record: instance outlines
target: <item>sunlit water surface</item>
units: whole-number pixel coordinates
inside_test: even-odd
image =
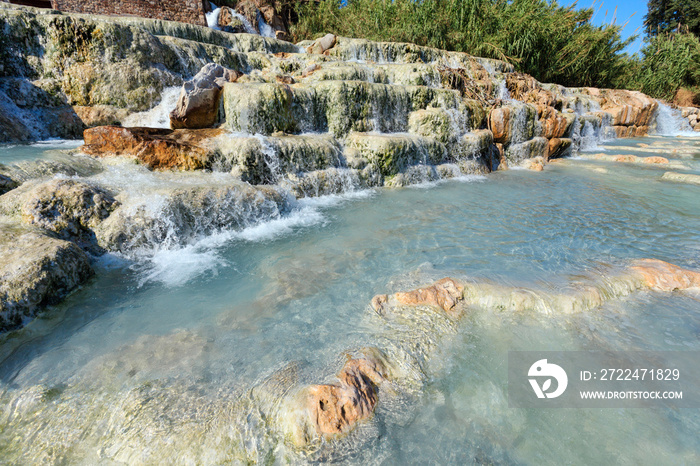
[[[527,410],[509,408],[507,394],[507,352],[511,350],[700,350],[700,296],[692,293],[639,293],[580,315],[503,314],[490,309],[473,309],[448,331],[425,329],[415,347],[428,347],[425,382],[410,395],[387,401],[381,394],[376,414],[346,437],[310,453],[297,451],[282,438],[266,410],[294,386],[331,381],[342,365],[346,352],[406,336],[386,327],[367,305],[375,294],[409,289],[445,276],[468,277],[538,289],[555,289],[571,279],[640,258],[655,258],[700,270],[700,186],[661,182],[664,168],[575,159],[550,164],[543,173],[515,170],[401,189],[384,189],[302,202],[291,217],[225,236],[135,262],[111,256],[99,260],[97,277],[61,304],[47,311],[22,330],[0,338],[0,462],[22,464],[37,462],[110,463],[329,461],[396,464],[410,463],[639,464],[698,464],[700,460],[700,415],[693,409],[573,409]],[[700,147],[700,139],[647,138],[612,142],[605,153],[632,153],[617,147],[655,144],[665,155],[684,164],[685,173],[700,173],[700,156],[692,154],[674,158],[672,147]],[[41,156],[44,147],[0,148],[3,163]],[[284,389],[268,382],[283,373]],[[261,398],[271,403],[262,410]]]

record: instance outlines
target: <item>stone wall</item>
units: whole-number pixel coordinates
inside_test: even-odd
[[[107,0],[93,0],[88,2],[83,0],[50,0],[54,9],[66,12],[126,16],[136,16],[148,18],[184,22],[203,26],[207,25],[205,14],[207,10],[207,0],[123,0],[119,1]]]

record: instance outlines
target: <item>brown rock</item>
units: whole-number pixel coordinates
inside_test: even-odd
[[[240,19],[234,16],[234,10],[225,6],[221,8],[218,20],[218,25],[223,31],[231,33],[243,33],[247,32],[243,23]]]
[[[80,148],[86,154],[98,157],[121,156],[129,156],[134,157],[152,169],[170,169],[193,170],[205,168],[208,163],[209,150],[206,145],[206,141],[223,133],[222,129],[175,130],[148,128],[126,128],[114,126],[103,126],[85,130],[84,135],[85,145]]]
[[[548,144],[546,160],[550,161],[549,160],[554,158],[561,157],[564,153],[572,144],[572,140],[567,138],[553,138],[549,140]]]
[[[561,113],[557,111],[552,107],[547,107],[537,112],[540,113],[540,123],[542,130],[542,136],[548,139],[555,138],[562,138],[567,132],[573,121],[573,119],[568,119]]]
[[[223,85],[228,82],[234,82],[243,74],[214,63],[209,63],[203,67],[192,80],[185,82],[176,107],[170,114],[171,128],[176,129],[186,128],[193,129],[212,127],[218,119],[219,102]]]
[[[503,144],[510,140],[509,127],[510,129],[511,107],[497,107],[499,108],[494,108],[489,112],[488,123],[489,129],[493,132],[494,142]]]
[[[295,80],[291,76],[287,75],[283,75],[283,76],[278,75],[277,77],[276,75],[276,81],[280,83],[289,85],[294,84],[295,84]]]
[[[652,156],[650,157],[646,157],[642,159],[643,163],[650,164],[667,164],[670,162],[667,158],[659,156]]]
[[[645,285],[651,289],[659,291],[665,291],[684,290],[690,288],[700,288],[700,273],[682,268],[677,266],[660,260],[652,259],[644,259],[637,262],[629,268],[643,279]]]
[[[455,306],[463,299],[462,294],[464,287],[452,278],[444,278],[430,286],[407,292],[400,292],[393,295],[397,303],[407,305],[426,305],[438,307],[449,313],[454,310]]]
[[[638,159],[636,156],[632,155],[622,154],[624,155],[617,155],[613,157],[613,161],[615,162],[626,163],[634,163],[638,161]]]
[[[307,408],[311,422],[318,434],[325,435],[340,434],[348,431],[358,422],[371,416],[376,406],[378,399],[378,388],[385,379],[385,370],[381,362],[369,357],[359,359],[350,359],[338,375],[339,382],[335,384],[323,384],[310,386],[307,393]]]

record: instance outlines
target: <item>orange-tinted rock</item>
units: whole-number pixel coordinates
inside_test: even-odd
[[[548,139],[555,138],[560,138],[564,136],[574,119],[567,119],[564,115],[557,111],[552,107],[546,107],[541,111],[540,122],[542,129],[542,136]]]
[[[512,98],[526,103],[530,103],[534,105],[538,108],[538,115],[540,115],[545,108],[557,106],[557,99],[553,93],[542,88],[539,82],[531,76],[521,73],[509,73],[506,77],[506,86]]]
[[[633,155],[624,154],[620,155],[617,155],[613,157],[613,161],[615,162],[628,163],[634,163],[638,161],[638,158]]]
[[[378,399],[378,388],[385,379],[385,369],[379,361],[370,358],[350,359],[338,375],[339,382],[335,384],[323,384],[310,386],[307,393],[307,409],[310,417],[311,423],[319,434],[325,435],[340,434],[348,431],[358,422],[371,416],[376,406]]]
[[[222,129],[177,130],[146,128],[127,128],[115,126],[103,126],[84,130],[84,136],[85,145],[80,148],[86,154],[98,157],[121,156],[135,157],[151,169],[170,169],[193,170],[205,168],[208,162],[209,151],[204,142],[223,133]]]
[[[700,288],[700,273],[682,268],[677,266],[660,260],[652,259],[644,259],[636,262],[630,269],[639,275],[643,280],[645,285],[651,289],[659,291],[665,291],[684,290],[690,288]]]
[[[650,157],[646,157],[642,159],[643,163],[652,164],[667,164],[670,162],[665,157],[657,156],[652,156]]]
[[[553,138],[549,140],[548,145],[546,157],[547,160],[559,157],[561,157],[564,153],[572,144],[572,140],[567,138]]]
[[[490,111],[488,119],[488,125],[493,134],[494,142],[503,144],[510,140],[509,130],[510,126],[511,108],[507,107],[501,107],[497,108],[494,108]]]
[[[372,306],[376,311],[381,312],[385,306],[395,303],[401,305],[425,305],[438,307],[449,313],[454,312],[456,305],[463,299],[462,294],[464,287],[452,278],[444,278],[430,286],[406,292],[400,292],[396,293],[390,297],[386,295],[381,295],[375,296],[372,300]]]

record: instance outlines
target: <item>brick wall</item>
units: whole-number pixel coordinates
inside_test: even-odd
[[[190,23],[205,26],[207,25],[205,14],[208,0],[122,0],[118,1],[110,0],[50,0],[54,9],[66,12],[82,13],[106,15],[133,16]]]

